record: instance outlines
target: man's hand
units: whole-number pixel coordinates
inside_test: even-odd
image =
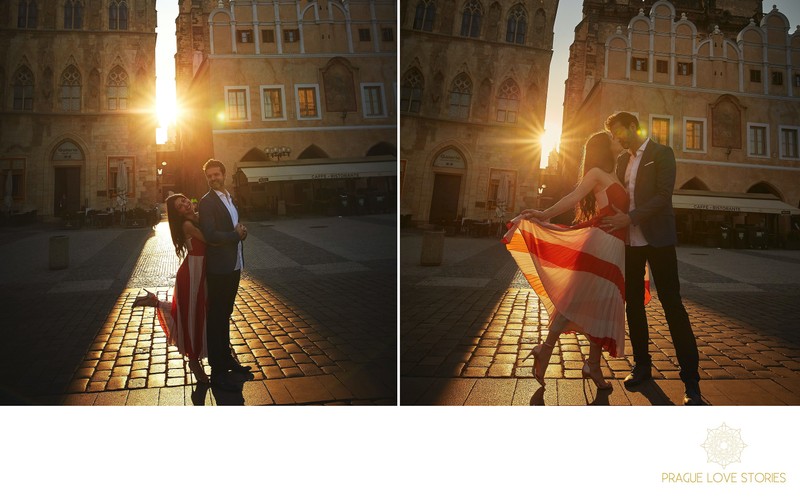
[[[611,232],[627,227],[631,224],[631,220],[628,214],[620,211],[619,209],[612,205],[613,210],[616,212],[613,216],[605,217],[601,220],[601,227]]]
[[[240,223],[236,226],[235,230],[239,235],[241,241],[245,240],[247,236],[247,230],[245,226]]]

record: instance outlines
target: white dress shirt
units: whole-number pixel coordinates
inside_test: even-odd
[[[215,190],[215,191],[229,212],[234,226],[235,228],[239,223],[239,219],[238,212],[232,201],[230,194],[226,191],[219,191]],[[237,262],[234,270],[241,270],[243,266],[243,250],[242,241],[240,240],[237,247]]]
[[[625,173],[625,183],[628,189],[629,197],[629,212],[635,209],[635,201],[634,197],[636,180],[641,159],[646,146],[650,140],[648,137],[637,150],[635,154],[631,155]],[[629,227],[629,241],[631,246],[646,246],[648,243],[643,234],[640,227],[632,223]]]

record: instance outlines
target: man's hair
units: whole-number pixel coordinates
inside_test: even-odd
[[[224,164],[220,161],[216,159],[211,158],[204,164],[202,168],[204,172],[210,167],[219,167],[224,175],[226,173],[226,169]]]
[[[626,112],[619,112],[608,117],[605,122],[605,129],[610,132],[615,124],[619,124],[627,128],[634,123],[638,132],[640,126],[637,118],[633,114]]]

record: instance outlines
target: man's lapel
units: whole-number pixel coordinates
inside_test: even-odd
[[[656,148],[656,143],[651,139],[643,151],[636,177],[637,186],[638,188],[638,182],[641,180],[645,173],[652,173],[654,161],[654,155]]]
[[[229,212],[226,206],[215,190],[212,189],[210,192],[215,200],[218,207],[217,211],[221,213],[219,214],[228,220],[226,221],[231,224],[228,225],[232,228],[233,226],[232,220]]]

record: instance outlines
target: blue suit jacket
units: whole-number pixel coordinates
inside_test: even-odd
[[[206,272],[213,274],[223,274],[233,272],[237,261],[238,246],[240,239],[236,231],[228,209],[214,190],[210,190],[200,201],[199,208],[200,228],[207,242],[206,255]]]
[[[673,151],[670,147],[659,144],[651,139],[643,152],[636,177],[634,194],[629,196],[635,205],[635,209],[629,212],[632,224],[638,225],[649,244],[656,247],[675,245],[677,241],[676,225],[672,203],[672,197],[676,176],[676,165]],[[618,158],[617,173],[620,180],[625,180],[625,173],[631,153],[625,152]]]

